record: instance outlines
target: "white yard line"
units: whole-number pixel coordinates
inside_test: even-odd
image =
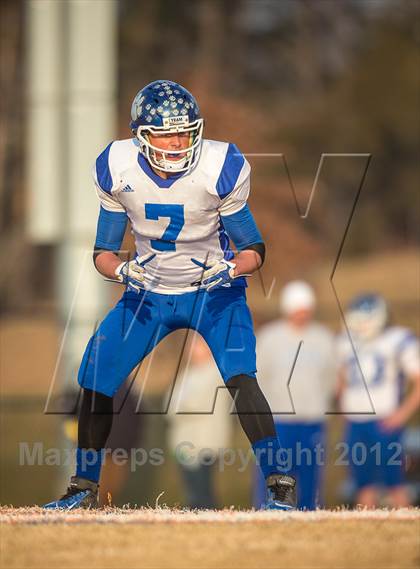
[[[345,521],[350,520],[420,520],[420,509],[416,508],[393,510],[321,510],[310,512],[277,512],[225,510],[220,511],[204,510],[199,511],[183,510],[172,510],[168,508],[150,508],[128,509],[109,508],[93,511],[85,510],[66,512],[47,511],[40,508],[18,508],[0,507],[0,523],[15,524],[86,523],[148,524],[159,523],[212,523],[283,522],[292,521],[313,522],[335,520]]]

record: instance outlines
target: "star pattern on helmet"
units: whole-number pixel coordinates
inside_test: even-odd
[[[165,81],[158,81],[147,86],[137,94],[133,102],[131,110],[131,117],[133,122],[142,120],[144,124],[152,124],[158,126],[162,126],[161,119],[173,116],[189,116],[191,120],[195,120],[195,116],[199,115],[199,109],[193,97],[185,90],[176,83]]]

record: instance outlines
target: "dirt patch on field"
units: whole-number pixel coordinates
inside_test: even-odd
[[[5,522],[1,530],[2,567],[7,568],[143,568],[242,568],[323,568],[330,567],[347,569],[382,568],[418,568],[419,558],[419,515],[380,514],[376,516],[350,512],[339,515],[297,513],[293,515],[277,513],[265,515],[241,512],[237,515],[226,513],[225,522],[220,514],[197,516],[146,515],[136,518],[124,515],[117,517],[99,515],[100,524],[91,513],[85,520],[73,516],[72,523],[66,523],[66,518],[38,516],[38,521],[21,523],[17,517],[2,517]]]

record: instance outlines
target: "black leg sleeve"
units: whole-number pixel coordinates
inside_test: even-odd
[[[226,384],[229,391],[235,402],[236,409],[241,425],[251,444],[264,438],[276,436],[276,432],[272,415],[269,405],[255,378],[245,375],[238,375],[229,379]]]
[[[78,430],[78,447],[84,449],[92,449],[99,450],[105,447],[112,426],[113,414],[113,398],[88,389],[84,389],[83,398],[79,417]]]

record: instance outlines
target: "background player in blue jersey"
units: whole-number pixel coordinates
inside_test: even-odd
[[[94,170],[96,189],[101,203],[94,257],[96,268],[104,277],[126,285],[126,290],[121,299],[105,318],[87,345],[79,371],[78,381],[83,389],[83,399],[79,421],[77,470],[66,493],[59,500],[46,504],[48,508],[95,507],[103,452],[112,423],[113,398],[126,377],[163,338],[175,330],[183,328],[196,330],[206,341],[229,391],[234,399],[240,422],[253,448],[267,483],[267,508],[290,509],[295,506],[295,480],[282,469],[280,448],[270,408],[256,380],[255,339],[250,311],[246,303],[244,275],[252,274],[263,264],[265,252],[264,242],[247,205],[250,185],[250,166],[234,144],[202,139],[203,122],[195,99],[186,89],[174,82],[159,80],[148,85],[138,93],[132,105],[131,126],[134,138],[111,142],[97,159]],[[124,261],[118,256],[128,220],[134,235],[137,255],[134,260]],[[236,255],[230,250],[229,238],[239,251]]]

